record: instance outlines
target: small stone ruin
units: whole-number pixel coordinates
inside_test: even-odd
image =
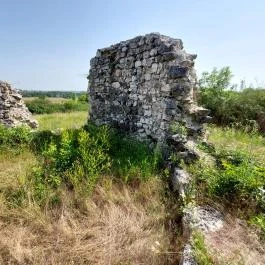
[[[25,125],[31,128],[35,128],[39,127],[37,121],[33,119],[31,114],[26,106],[23,101],[22,96],[15,88],[11,87],[11,85],[6,82],[2,81],[0,81],[0,123],[6,126],[7,127],[14,127],[18,126]]]
[[[90,96],[90,119],[98,125],[105,124],[109,124],[116,127],[132,136],[142,139],[150,140],[154,142],[163,142],[166,140],[172,140],[175,142],[185,142],[187,138],[195,138],[203,133],[203,123],[208,119],[207,115],[209,111],[196,105],[196,74],[193,66],[196,55],[187,53],[183,48],[183,44],[181,40],[172,38],[156,33],[152,33],[144,36],[139,36],[130,40],[124,41],[106,48],[98,49],[96,56],[90,60],[90,66],[88,92]]]

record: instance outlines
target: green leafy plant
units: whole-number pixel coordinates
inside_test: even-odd
[[[214,265],[214,263],[213,259],[208,252],[207,248],[204,241],[204,238],[201,232],[197,231],[193,231],[192,236],[192,246],[194,253],[195,258],[198,265]]]
[[[176,122],[172,122],[170,125],[170,128],[169,129],[171,133],[175,134],[179,134],[185,136],[187,136],[188,132],[187,128],[181,123],[179,122],[174,121]]]
[[[70,181],[75,187],[80,183],[84,183],[85,179],[86,186],[86,190],[91,191],[96,183],[98,179],[100,173],[107,171],[111,165],[111,161],[108,152],[110,146],[109,142],[108,131],[107,127],[102,127],[98,132],[97,136],[93,136],[87,132],[83,130],[79,133],[77,138],[78,144],[78,150],[77,159],[74,164],[68,175]]]
[[[189,169],[196,178],[197,185],[199,189],[199,194],[204,194],[207,196],[228,202],[240,208],[245,209],[249,212],[256,213],[261,212],[265,210],[265,196],[263,192],[265,185],[265,169],[262,163],[255,160],[246,153],[237,151],[219,150],[218,149],[211,153],[215,156],[217,162],[215,166],[206,165],[203,161],[189,167]]]
[[[56,137],[49,139],[51,141],[46,144],[41,154],[41,165],[35,169],[32,175],[31,180],[36,197],[38,200],[42,201],[51,190],[56,191],[61,185],[65,185],[70,188],[79,189],[83,186],[83,190],[90,191],[92,190],[100,174],[110,168],[110,158],[108,154],[109,146],[109,137],[108,128],[103,126],[94,131],[93,134],[83,129],[75,130],[66,130],[61,132],[60,137]]]
[[[265,241],[265,214],[263,213],[264,214],[259,214],[255,216],[254,216],[250,219],[250,223],[254,225],[259,228],[261,232],[260,234],[262,239]]]
[[[31,143],[33,136],[33,134],[28,127],[23,126],[11,128],[8,128],[2,125],[0,125],[0,149],[10,148],[14,150],[18,151]]]

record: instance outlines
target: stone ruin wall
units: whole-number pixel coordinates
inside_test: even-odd
[[[6,82],[2,81],[0,81],[0,123],[7,127],[13,127],[18,126],[25,125],[31,128],[35,128],[39,127],[37,121],[33,119],[31,114],[26,106],[23,101],[22,96],[15,88],[11,87],[11,85]]]
[[[152,33],[144,36],[139,36],[132,39],[118,43],[107,48],[99,49],[95,57],[91,59],[90,63],[89,82],[88,92],[90,96],[90,119],[98,125],[105,124],[109,124],[119,128],[127,133],[140,139],[150,139],[155,142],[161,142],[172,136],[175,127],[175,138],[185,131],[191,138],[201,134],[203,128],[202,124],[207,118],[207,110],[197,106],[195,102],[196,92],[196,74],[193,66],[196,55],[187,53],[183,48],[183,44],[181,40],[172,38],[156,33]]]
[[[199,158],[202,153],[196,146],[197,136],[203,135],[203,123],[209,121],[208,110],[196,105],[196,74],[194,68],[194,61],[196,55],[186,53],[181,40],[154,33],[112,45],[111,47],[98,50],[96,55],[91,61],[88,92],[90,96],[90,119],[97,124],[110,124],[139,139],[148,139],[155,143],[162,143],[165,161],[170,172],[170,178],[173,191],[178,193],[180,199],[183,203],[183,217],[182,221],[183,237],[185,244],[180,264],[197,264],[192,246],[192,231],[198,230],[204,234],[221,229],[223,225],[223,217],[220,212],[206,205],[197,206],[195,200],[188,203],[186,198],[190,195],[193,188],[192,176],[187,173],[179,162],[181,158],[186,163],[190,163]],[[172,154],[177,154],[177,160],[171,159]]]

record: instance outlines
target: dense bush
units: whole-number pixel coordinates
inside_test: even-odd
[[[202,161],[188,168],[195,177],[197,186],[197,195],[199,200],[205,200],[205,198],[216,201],[235,210],[234,213],[239,214],[241,218],[249,219],[252,224],[259,228],[261,237],[265,240],[265,169],[264,164],[255,160],[247,153],[241,151],[223,150],[216,150],[211,148],[207,150],[215,157],[217,162],[215,166],[207,164]]]
[[[88,109],[88,103],[82,98],[79,100],[69,100],[65,102],[59,103],[54,103],[49,100],[50,99],[42,98],[38,98],[31,101],[25,103],[32,114],[40,114],[49,113],[62,112],[79,111],[83,111]]]
[[[199,82],[199,103],[210,110],[213,118],[213,122],[221,126],[227,125],[248,126],[253,127],[258,126],[261,131],[265,132],[265,89],[259,88],[255,89],[251,88],[244,88],[240,90],[236,90],[234,85],[231,84],[232,73],[228,66],[218,70],[216,68],[210,73],[204,72]]]

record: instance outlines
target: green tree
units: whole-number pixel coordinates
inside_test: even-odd
[[[232,85],[231,84],[231,80],[233,76],[230,67],[226,66],[227,67],[224,67],[219,70],[216,68],[212,68],[214,69],[210,72],[212,73],[207,72],[203,72],[201,77],[199,81],[199,85],[201,90],[211,90],[216,93],[217,93],[226,89],[232,89],[236,86]]]
[[[236,86],[231,84],[231,80],[233,76],[231,71],[229,67],[224,67],[219,70],[215,68],[210,72],[202,72],[202,76],[199,80],[199,103],[205,107],[211,110],[211,114],[215,119],[216,123],[223,123],[219,119],[225,111],[226,107],[227,100],[230,95],[231,90],[233,90]]]

